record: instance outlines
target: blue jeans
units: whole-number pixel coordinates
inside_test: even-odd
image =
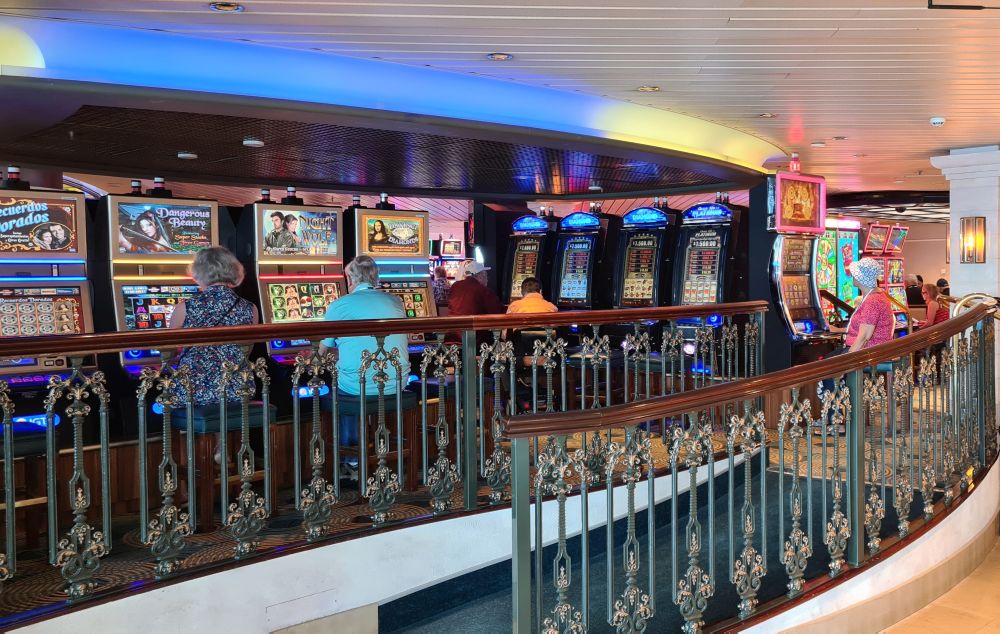
[[[341,414],[339,417],[339,445],[342,447],[354,447],[358,446],[359,440],[359,432],[358,417],[353,415],[347,415]]]

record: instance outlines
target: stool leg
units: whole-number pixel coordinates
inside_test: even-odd
[[[211,532],[214,525],[214,495],[215,491],[214,480],[215,474],[214,451],[214,444],[215,434],[199,434],[196,438],[196,466],[197,476],[199,480],[197,484],[198,530],[204,533]]]
[[[419,407],[403,412],[404,450],[409,453],[405,468],[406,474],[405,491],[415,491],[419,487],[418,464],[421,460],[420,437],[418,432],[419,424]]]

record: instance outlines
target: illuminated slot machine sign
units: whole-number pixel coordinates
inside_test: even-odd
[[[563,252],[562,273],[559,289],[559,299],[564,302],[571,303],[585,303],[590,291],[589,285],[592,253],[596,236],[577,236],[566,241]]]
[[[795,325],[797,331],[809,331],[810,327],[804,324],[809,321],[814,327],[818,316],[813,300],[812,278],[810,273],[812,262],[813,244],[811,239],[786,236],[782,244],[781,261],[782,274],[780,280],[782,296],[788,315]]]
[[[117,213],[117,229],[112,237],[117,246],[118,256],[115,260],[133,259],[137,256],[175,257],[188,262],[198,251],[212,247],[218,242],[215,221],[217,206],[216,202],[194,201],[182,201],[170,199],[150,200],[110,197]]]
[[[908,227],[900,225],[895,225],[891,227],[885,243],[884,253],[887,255],[897,254],[901,253],[908,233]]]
[[[866,240],[863,250],[864,254],[881,255],[884,251],[889,236],[890,226],[878,224],[871,224],[868,228]]]

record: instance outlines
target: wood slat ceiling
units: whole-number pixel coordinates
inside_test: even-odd
[[[804,170],[828,176],[832,191],[896,189],[947,190],[947,183],[928,165],[928,158],[950,148],[993,143],[1000,112],[993,104],[1000,95],[999,38],[1000,12],[928,10],[924,0],[847,0],[834,6],[785,0],[717,0],[707,7],[688,0],[626,0],[617,6],[602,0],[506,0],[502,3],[470,0],[243,0],[244,13],[225,14],[209,11],[204,0],[23,0],[4,3],[3,13],[74,20],[245,41],[423,66],[601,95],[701,117],[754,133],[801,155]],[[511,52],[516,59],[506,62],[489,62],[484,54],[495,51]],[[939,114],[949,120],[943,128],[930,128],[928,118]],[[640,93],[634,89],[643,84],[661,86],[659,93]]]

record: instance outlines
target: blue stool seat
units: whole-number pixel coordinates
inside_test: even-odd
[[[351,416],[359,416],[362,397],[358,395],[351,395],[341,392],[337,392],[338,415]],[[417,404],[417,393],[405,390],[401,393],[401,404],[403,410],[415,408]],[[377,414],[379,400],[377,395],[370,395],[365,397],[366,415],[372,415]],[[389,394],[384,397],[386,412],[391,413],[395,411],[397,398],[396,394]],[[328,399],[324,399],[324,403],[330,403]]]
[[[894,371],[894,365],[890,362],[883,362],[876,365],[876,371],[879,373],[886,373]]]
[[[193,407],[193,429],[196,434],[215,433],[220,432],[220,410],[217,404]],[[242,423],[242,405],[238,402],[227,404],[227,419],[225,427],[226,431],[235,431],[241,429]],[[251,428],[259,428],[263,426],[263,403],[259,401],[251,401],[249,409],[249,422]],[[171,426],[176,429],[187,430],[187,408],[172,409],[171,418]],[[269,419],[273,423],[277,417],[277,406],[270,405]]]

